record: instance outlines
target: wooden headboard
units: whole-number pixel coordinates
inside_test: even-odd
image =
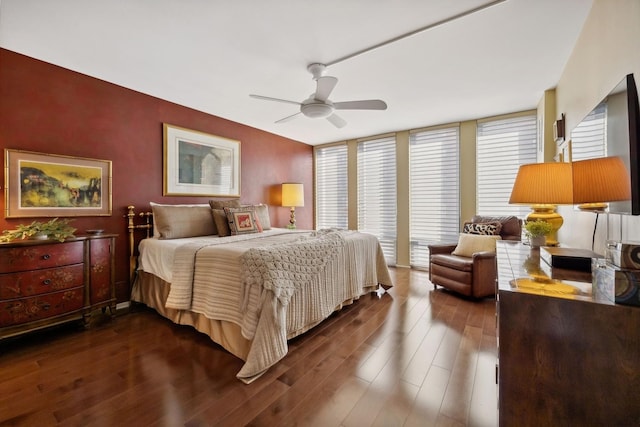
[[[153,216],[152,212],[140,212],[137,216],[145,221],[142,222],[144,223],[136,224],[136,219],[135,206],[130,205],[127,207],[128,212],[126,216],[128,220],[129,246],[129,256],[130,260],[129,271],[130,284],[132,285],[135,279],[137,263],[136,244],[135,234],[136,230],[146,230],[146,238],[151,237],[153,228]]]

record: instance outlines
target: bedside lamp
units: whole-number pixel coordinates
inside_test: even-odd
[[[282,183],[282,206],[286,206],[290,207],[290,221],[288,228],[292,229],[296,229],[295,221],[295,207],[304,207],[304,189],[302,183]]]
[[[594,249],[599,213],[607,212],[607,241],[609,232],[607,202],[631,200],[631,185],[629,173],[624,163],[620,157],[602,157],[572,162],[574,203],[579,204],[579,209],[596,213],[592,241],[592,250]]]
[[[557,246],[557,232],[564,222],[562,216],[556,212],[557,204],[573,204],[572,168],[570,163],[558,162],[560,163],[538,163],[523,165],[519,168],[509,201],[510,203],[531,205],[532,211],[527,217],[527,221],[541,220],[552,224],[552,231],[547,235],[546,244],[550,246]]]

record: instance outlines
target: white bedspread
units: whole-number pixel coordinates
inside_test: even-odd
[[[176,249],[181,246],[188,243],[209,242],[216,242],[220,244],[246,240],[253,240],[257,236],[266,237],[278,234],[289,233],[303,233],[306,231],[295,230],[291,230],[280,228],[273,228],[258,234],[251,234],[234,236],[220,237],[216,235],[164,240],[153,238],[143,239],[139,245],[139,256],[138,261],[139,269],[152,274],[162,279],[167,282],[171,283],[173,274],[172,269]]]
[[[242,256],[252,248],[282,248],[301,238],[308,238],[312,232],[296,232],[280,229],[265,233],[236,236],[230,239],[217,237],[181,239],[182,244],[152,239],[141,245],[140,268],[171,282],[171,289],[166,307],[198,312],[209,318],[232,322],[240,326],[244,337],[252,341],[251,349],[237,378],[249,383],[287,354],[287,340],[304,332],[316,325],[341,306],[376,288],[378,284],[392,285],[381,248],[377,239],[369,234],[345,231],[339,232],[344,244],[338,247],[335,255],[324,264],[320,272],[291,295],[290,303],[282,304],[271,290],[261,286],[242,286],[241,279],[244,266]],[[155,264],[145,247],[161,246],[167,242],[173,253],[162,261],[162,266],[172,257],[173,271],[170,276],[161,268],[156,271],[149,267]]]

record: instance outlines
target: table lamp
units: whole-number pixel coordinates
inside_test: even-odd
[[[631,200],[631,184],[630,175],[621,157],[600,157],[573,162],[573,184],[574,200],[580,210],[594,212],[596,216],[592,238],[592,250],[594,249],[599,213],[607,212],[607,241],[609,232],[607,202]]]
[[[551,223],[554,228],[547,238],[547,246],[557,246],[557,231],[563,223],[563,219],[556,211],[556,205],[561,204],[579,205],[581,209],[597,211],[604,211],[607,207],[606,202],[629,200],[631,196],[630,181],[630,175],[624,163],[619,156],[595,158],[567,163],[563,162],[555,163],[539,163],[522,165],[519,170],[512,191],[509,203],[531,204],[533,212],[527,216],[527,220],[542,220]]]
[[[522,165],[518,171],[509,201],[511,203],[531,205],[532,211],[527,217],[527,221],[541,220],[552,224],[552,230],[546,237],[546,246],[557,246],[557,232],[564,222],[562,217],[556,210],[558,204],[573,204],[572,173],[571,163],[557,162],[559,163],[538,163]]]
[[[296,229],[295,221],[295,207],[304,207],[304,189],[302,183],[282,183],[282,206],[286,206],[290,207],[290,220],[288,228],[292,229]]]
[[[573,181],[573,203],[579,205],[579,208],[587,210],[606,210],[607,202],[630,200],[631,193],[630,175],[621,157],[613,156],[576,161],[572,163]]]

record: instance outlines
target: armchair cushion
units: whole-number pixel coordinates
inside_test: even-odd
[[[495,253],[496,249],[496,240],[501,239],[500,235],[484,235],[460,233],[458,243],[452,254],[453,255],[468,257],[472,257],[474,253],[481,252],[491,252]]]

